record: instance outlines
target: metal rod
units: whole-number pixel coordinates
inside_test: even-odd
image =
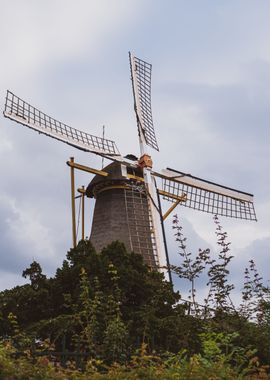
[[[71,184],[71,197],[72,215],[72,230],[73,244],[73,248],[77,247],[76,246],[76,218],[75,199],[75,182],[74,169],[73,165],[70,165]],[[74,162],[74,157],[71,157],[70,160],[71,164],[75,163]]]
[[[166,257],[167,269],[169,280],[172,286],[173,286],[172,276],[170,267],[169,256],[168,250],[166,237],[164,223],[162,215],[162,210],[160,198],[159,192],[156,185],[156,181],[154,181],[156,188],[157,197],[159,210],[160,210],[159,215],[160,213],[160,218],[162,233],[163,237],[164,247]]]

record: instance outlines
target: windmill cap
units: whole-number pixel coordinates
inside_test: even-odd
[[[108,176],[103,176],[99,174],[95,175],[94,177],[87,187],[86,192],[86,196],[91,198],[95,196],[95,188],[103,185],[110,184],[123,184],[130,181],[130,179],[126,177],[123,171],[123,165],[118,162],[113,162],[102,169],[102,171],[108,173]],[[143,177],[143,170],[139,167],[135,167],[137,168],[127,166],[126,168],[127,174],[131,174],[138,177]]]

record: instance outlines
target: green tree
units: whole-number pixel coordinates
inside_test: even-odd
[[[22,274],[23,277],[25,278],[29,277],[31,284],[32,287],[36,290],[41,287],[42,287],[46,280],[46,276],[43,274],[42,275],[42,270],[40,264],[35,261],[33,261],[30,265],[30,267],[25,269]]]

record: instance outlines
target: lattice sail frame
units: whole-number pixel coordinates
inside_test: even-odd
[[[159,151],[153,123],[151,103],[151,79],[152,65],[134,56],[129,53],[130,60],[130,64],[132,79],[134,96],[135,110],[140,127],[145,139],[146,144],[150,146],[155,150]]]
[[[107,156],[117,157],[121,157],[114,141],[95,136],[70,127],[63,123],[52,118],[29,104],[14,94],[10,91],[7,91],[4,114],[4,116],[10,119],[26,126],[41,133],[66,143],[81,150]]]
[[[230,188],[211,182],[171,169],[162,170],[162,174],[156,173],[153,174],[162,178],[162,189],[165,194],[163,198],[169,201],[174,201],[179,197],[186,195],[186,200],[179,204],[196,210],[227,217],[256,221],[257,220],[253,202],[253,195]]]

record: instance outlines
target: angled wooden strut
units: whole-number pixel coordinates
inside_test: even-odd
[[[183,196],[177,197],[178,199],[174,196],[173,198],[176,199],[176,200],[172,205],[165,213],[163,216],[163,220],[165,220],[171,213],[181,202],[185,202],[187,199],[187,195],[185,194],[181,195]],[[159,193],[161,195],[166,195],[172,197],[172,195],[171,194],[160,190]]]

